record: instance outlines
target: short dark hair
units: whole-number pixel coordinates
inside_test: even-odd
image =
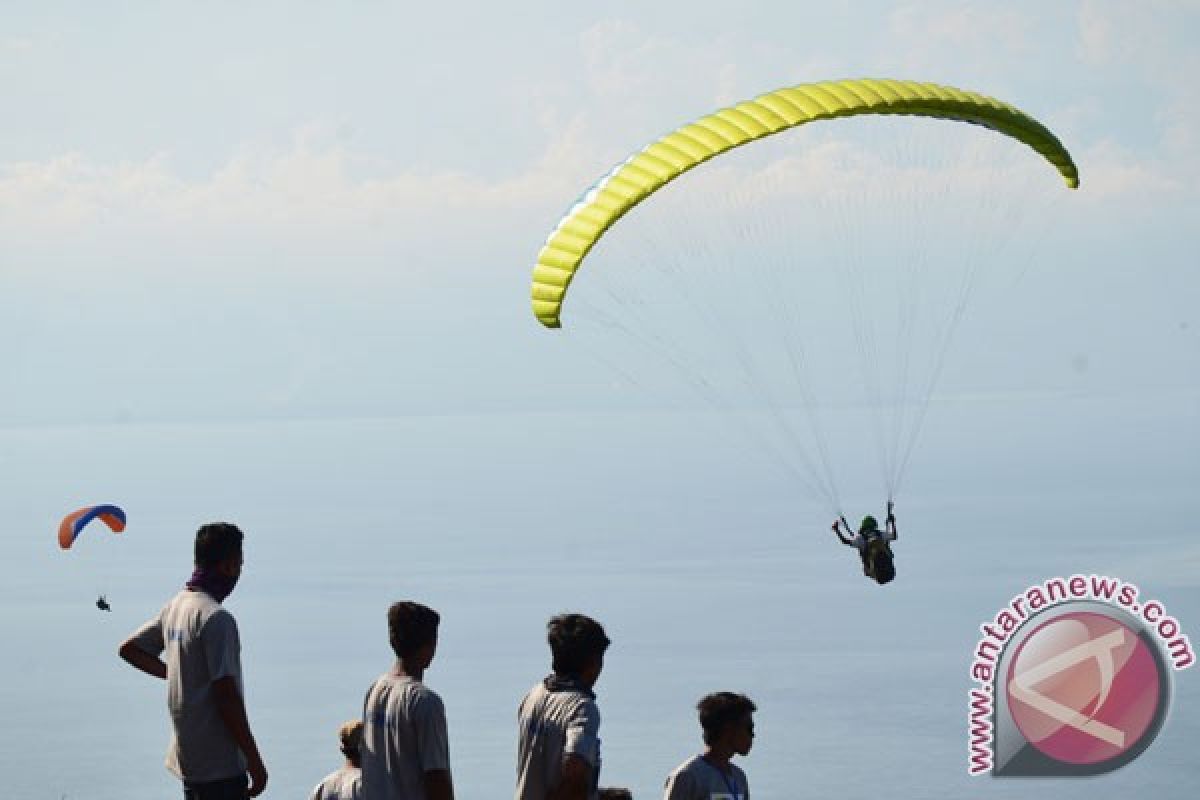
[[[597,660],[601,658],[610,644],[603,628],[598,622],[582,614],[569,613],[555,616],[547,624],[547,638],[552,654],[552,668],[557,675],[577,675]]]
[[[194,548],[194,559],[196,567],[211,568],[240,553],[244,536],[238,527],[229,523],[219,522],[206,524],[199,528],[196,534]]]
[[[707,695],[698,702],[697,707],[705,744],[712,745],[717,741],[728,726],[739,721],[747,715],[756,711],[756,705],[746,696],[730,692],[719,692]]]
[[[412,656],[422,647],[436,640],[440,617],[437,612],[419,603],[408,601],[392,603],[387,612],[390,644],[397,657],[402,659]]]

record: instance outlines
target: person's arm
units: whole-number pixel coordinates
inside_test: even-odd
[[[448,770],[436,769],[423,772],[423,783],[426,797],[430,800],[453,800],[454,796],[451,774]]]
[[[562,778],[558,786],[548,795],[547,800],[587,800],[591,785],[592,765],[586,760],[577,754],[569,754],[564,757],[562,768]]]
[[[454,795],[450,767],[447,725],[444,706],[440,697],[430,690],[421,694],[413,710],[412,720],[419,763],[422,770],[422,779],[426,797],[430,800],[453,800]]]
[[[129,637],[118,649],[118,656],[134,667],[151,676],[161,679],[167,679],[167,667],[160,657],[165,648],[161,611],[159,615],[149,620]]]
[[[560,780],[556,789],[547,800],[587,800],[594,783],[594,773],[598,767],[600,714],[593,700],[589,700],[578,705],[567,722]]]
[[[696,796],[695,787],[692,785],[689,774],[685,771],[681,771],[668,776],[664,789],[663,800],[687,800]]]
[[[119,656],[130,665],[151,676],[165,680],[167,676],[167,667],[160,657],[144,650],[136,643],[135,638],[130,638],[121,645],[118,651]]]
[[[853,543],[852,539],[842,534],[840,528],[841,520],[836,518],[831,528],[840,541],[845,545],[852,545]]]
[[[268,775],[250,728],[243,700],[235,678],[231,674],[218,679],[211,684],[219,715],[231,737],[247,759],[247,769],[250,775],[251,781],[248,793],[250,797],[257,797],[266,787]]]

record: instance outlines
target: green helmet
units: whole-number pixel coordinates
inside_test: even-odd
[[[860,533],[864,533],[878,530],[878,525],[876,519],[870,515],[866,515],[863,519],[860,525]]]

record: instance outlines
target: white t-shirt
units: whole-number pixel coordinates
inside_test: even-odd
[[[360,800],[361,769],[344,764],[343,767],[327,776],[315,788],[309,800]]]
[[[185,589],[169,601],[155,618],[151,619],[133,635],[132,640],[137,647],[154,656],[162,655],[167,667],[167,698],[174,734],[166,759],[166,767],[179,778],[189,782],[217,781],[245,774],[247,765],[243,755],[220,717],[212,690],[213,681],[226,677],[234,677],[239,693],[243,692],[238,629],[234,617],[206,592]]]
[[[518,715],[519,732],[516,800],[542,800],[561,783],[563,762],[567,755],[577,755],[592,767],[592,773],[588,798],[596,799],[601,760],[599,735],[600,717],[593,693],[575,688],[550,691],[543,680],[529,691],[520,705]]]
[[[444,706],[439,696],[421,682],[392,670],[380,677],[367,693],[364,703],[364,726],[361,750],[362,797],[366,800],[425,800],[424,772],[449,769],[448,739]]]
[[[674,770],[667,778],[664,794],[664,800],[749,800],[750,795],[746,775],[739,767],[730,763],[728,772],[723,771],[698,755],[686,761]]]

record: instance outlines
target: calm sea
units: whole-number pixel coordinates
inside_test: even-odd
[[[1016,592],[1049,576],[1094,571],[1124,577],[1160,598],[1200,645],[1200,568],[1194,399],[1179,403],[1175,438],[1132,404],[1079,402],[1044,426],[989,406],[941,409],[899,506],[898,580],[882,589],[857,576],[856,558],[829,534],[827,514],[771,470],[770,464],[695,419],[669,414],[431,416],[365,420],[48,427],[0,430],[7,572],[0,599],[3,796],[15,798],[146,800],[181,794],[161,763],[169,734],[163,686],[119,662],[117,644],[179,587],[190,571],[191,540],[200,522],[236,521],[247,534],[245,576],[227,603],[241,625],[250,718],[271,773],[267,797],[302,797],[339,762],[334,733],[341,722],[358,715],[364,690],[391,662],[383,612],[393,599],[417,598],[442,612],[441,648],[426,678],[447,704],[456,794],[465,799],[511,797],[517,701],[549,668],[543,623],[555,612],[578,609],[602,621],[614,642],[597,690],[603,715],[603,785],[630,787],[637,798],[659,797],[665,774],[701,747],[693,706],[704,692],[744,691],[758,703],[756,747],[742,762],[757,798],[992,797],[1193,797],[1200,773],[1200,671],[1177,673],[1172,715],[1156,743],[1136,763],[1103,778],[1033,783],[966,777],[967,668],[980,625]],[[94,529],[70,553],[57,551],[52,534],[62,513],[95,502],[118,502],[129,512],[129,529],[119,537]],[[850,484],[847,514],[879,513],[881,501]],[[108,593],[111,615],[92,607],[98,591]],[[1112,432],[1103,442],[1088,434],[1099,427]]]

